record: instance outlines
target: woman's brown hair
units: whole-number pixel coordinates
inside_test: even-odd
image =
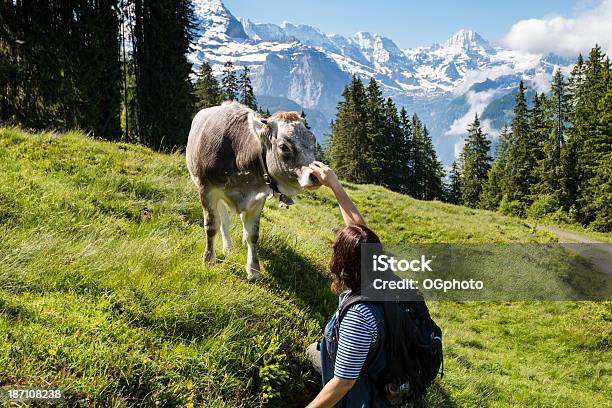
[[[331,287],[334,292],[339,293],[344,285],[353,292],[359,292],[361,288],[361,244],[380,244],[380,239],[374,232],[365,226],[355,224],[346,227],[339,231],[333,244],[333,254],[330,263],[330,267],[332,282]]]

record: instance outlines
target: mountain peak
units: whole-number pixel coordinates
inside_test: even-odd
[[[448,39],[444,45],[445,48],[456,50],[461,50],[465,51],[476,48],[482,48],[487,49],[492,48],[488,41],[475,31],[466,29],[461,29]]]
[[[226,35],[232,38],[244,40],[248,38],[247,34],[245,33],[242,25],[231,13],[220,0],[193,0],[194,11],[197,21],[196,25],[201,31],[210,35]]]
[[[353,40],[363,49],[373,48],[377,42],[382,44],[383,43],[389,43],[396,47],[392,40],[388,38],[376,33],[372,33],[365,31],[360,31],[354,34]]]
[[[222,2],[221,0],[193,0],[194,11],[198,15],[223,14],[228,15],[232,15]]]

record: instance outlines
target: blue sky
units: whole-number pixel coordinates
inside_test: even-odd
[[[293,0],[223,0],[224,4],[235,16],[246,17],[256,22],[266,22],[279,24],[284,20],[316,26],[326,33],[335,33],[349,36],[358,31],[367,31],[379,33],[392,39],[402,48],[414,47],[444,41],[459,29],[464,28],[475,30],[490,41],[497,42],[509,31],[513,24],[521,20],[559,15],[569,17],[596,6],[599,2],[586,0],[514,0],[510,1],[482,0],[466,1],[439,0],[411,1],[389,0],[311,0],[307,1]]]

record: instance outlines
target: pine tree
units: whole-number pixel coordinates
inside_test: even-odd
[[[547,98],[543,92],[540,96],[536,91],[534,97],[533,104],[529,118],[529,138],[530,160],[533,161],[532,173],[529,181],[531,194],[533,196],[537,196],[543,193],[544,182],[547,178],[544,168],[546,159],[546,154],[547,142],[552,132],[552,122],[550,118],[550,109]]]
[[[478,116],[476,113],[474,120],[469,126],[467,130],[468,134],[461,158],[462,167],[461,172],[461,195],[463,204],[472,207],[476,207],[480,202],[483,185],[488,176],[491,158],[489,156],[490,142],[482,131]]]
[[[568,95],[572,120],[574,119],[573,114],[575,110],[576,105],[581,97],[582,89],[585,79],[585,63],[582,54],[579,54],[576,62],[573,67],[568,80]]]
[[[66,62],[66,49],[62,47],[61,41],[66,40],[64,31],[74,26],[73,22],[60,15],[70,15],[72,8],[66,3],[63,8],[54,7],[48,2],[13,2],[5,1],[0,4],[2,8],[0,15],[0,63],[3,67],[2,82],[0,86],[3,102],[0,106],[1,121],[36,129],[51,127],[58,129],[66,129],[76,124],[64,115],[74,104],[74,88],[71,83],[72,75],[69,69],[62,75]],[[53,85],[56,92],[51,92]]]
[[[565,80],[559,68],[555,73],[551,87],[551,91],[550,102],[552,106],[552,110],[554,129],[554,152],[553,157],[559,160],[561,148],[565,141],[565,133],[569,110],[567,90]]]
[[[593,224],[593,227],[602,230],[610,229],[610,215],[606,213],[610,206],[603,204],[602,197],[608,196],[605,192],[609,187],[610,174],[605,174],[610,156],[611,137],[605,122],[610,106],[605,104],[610,80],[610,62],[603,54],[600,47],[596,45],[589,54],[589,58],[585,61],[583,69],[584,80],[579,87],[578,98],[575,102],[570,135],[576,156],[577,206],[577,212],[578,220],[585,225]]]
[[[352,135],[351,145],[353,143],[356,154],[355,164],[353,165],[356,176],[356,182],[365,183],[369,182],[373,179],[369,152],[374,146],[368,146],[369,139],[367,132],[367,112],[366,107],[367,99],[365,90],[362,81],[358,80],[353,83],[351,91],[352,103],[351,121],[346,124]]]
[[[383,114],[384,118],[384,127],[386,147],[383,151],[385,152],[385,156],[383,160],[383,166],[381,170],[381,184],[394,191],[402,192],[404,159],[402,155],[405,141],[400,120],[397,109],[391,97],[388,97],[385,102]]]
[[[387,134],[385,127],[384,106],[384,99],[375,79],[371,77],[366,90],[366,102],[365,106],[366,118],[367,143],[360,146],[361,154],[365,167],[364,178],[364,183],[385,184],[383,171],[387,166],[388,149]]]
[[[314,154],[316,162],[317,161],[323,162],[325,163],[329,161],[329,159],[326,150],[317,141],[315,144],[315,150]]]
[[[224,65],[222,78],[221,83],[221,91],[223,100],[227,101],[230,100],[237,100],[238,88],[237,78],[235,72],[233,63],[231,61],[227,61]]]
[[[595,152],[593,152],[595,161],[598,165],[593,176],[590,180],[585,191],[585,197],[589,200],[587,211],[591,211],[593,215],[593,219],[589,225],[593,229],[603,232],[612,232],[612,108],[612,73],[610,70],[610,61],[606,58],[602,72],[602,81],[606,88],[605,93],[599,99],[598,109],[601,113],[595,132],[595,137],[592,143],[597,145]]]
[[[425,138],[424,133],[424,126],[415,112],[412,117],[411,124],[413,137],[412,150],[412,170],[411,195],[416,198],[420,199],[424,199],[426,194],[427,173],[427,155]]]
[[[207,62],[203,62],[195,86],[194,94],[195,96],[195,107],[197,111],[210,107],[219,105],[222,100],[219,85],[213,74],[212,68]]]
[[[461,188],[461,174],[459,165],[456,160],[452,162],[451,170],[449,176],[449,183],[447,191],[446,201],[452,204],[458,204],[462,203]]]
[[[562,175],[561,156],[562,147],[565,145],[566,132],[569,110],[567,91],[567,85],[559,68],[555,73],[551,86],[551,94],[548,101],[548,106],[550,107],[551,123],[552,129],[550,129],[549,134],[544,143],[544,159],[541,164],[541,191],[551,194],[560,205],[562,204],[564,195],[561,184]]]
[[[10,123],[14,120],[14,116],[17,109],[18,102],[15,97],[15,92],[19,85],[15,80],[11,81],[10,78],[18,78],[17,74],[20,64],[16,61],[17,47],[22,40],[19,38],[16,26],[17,19],[16,15],[17,9],[13,3],[4,1],[0,3],[0,37],[0,123]]]
[[[567,142],[561,152],[561,169],[562,175],[560,180],[561,188],[561,203],[564,209],[572,214],[576,214],[576,203],[578,195],[577,152],[580,135],[580,126],[574,124],[582,121],[576,114],[576,107],[581,99],[583,91],[584,77],[584,59],[580,53],[568,79],[568,103],[569,107],[568,120],[569,124],[567,134]]]
[[[523,215],[526,208],[531,202],[530,193],[530,187],[533,175],[533,169],[536,164],[532,157],[533,150],[530,136],[528,118],[529,113],[525,99],[525,90],[524,83],[520,81],[518,90],[515,101],[514,114],[512,122],[512,134],[511,141],[508,147],[508,155],[506,168],[507,186],[507,197],[508,201],[515,201],[519,205],[516,206],[517,215]]]
[[[482,208],[490,210],[496,210],[503,198],[508,192],[507,164],[508,158],[508,148],[511,142],[512,132],[505,124],[500,133],[498,143],[496,147],[495,159],[488,173],[486,181],[483,184],[483,189],[479,206]]]
[[[191,124],[194,108],[193,86],[190,80],[191,66],[186,56],[191,40],[194,18],[191,2],[187,0],[134,0],[134,17],[133,40],[136,86],[136,103],[138,128],[141,143],[156,149],[168,150],[185,145]]]
[[[0,120],[36,129],[54,128],[63,129],[79,128],[100,137],[115,139],[120,136],[120,97],[119,90],[120,68],[118,34],[118,16],[115,1],[101,0],[96,2],[75,1],[69,2],[4,1],[0,6]]]
[[[302,109],[300,114],[303,120],[304,120],[304,124],[307,129],[311,129],[310,125],[308,123],[306,118],[307,114],[305,113],[303,109]]]
[[[444,196],[444,186],[442,181],[445,175],[445,174],[442,164],[438,159],[430,134],[426,126],[423,126],[423,143],[424,165],[423,196],[422,198],[426,200],[432,200],[437,199],[442,200]]]
[[[138,103],[138,97],[136,78],[136,70],[134,58],[129,58],[124,63],[124,68],[122,81],[124,82],[122,114],[122,140],[126,142],[138,143],[140,140],[139,116]]]
[[[76,33],[79,38],[79,45],[69,43],[64,45],[73,49],[67,54],[72,54],[71,61],[67,62],[74,68],[66,71],[72,71],[74,78],[73,83],[77,90],[76,106],[70,108],[76,111],[75,119],[80,128],[89,132],[93,135],[116,141],[121,137],[120,116],[121,97],[120,92],[121,69],[119,57],[119,24],[116,1],[106,0],[92,2],[79,2],[73,3],[75,8],[75,30],[72,35]]]
[[[249,76],[249,70],[248,66],[244,66],[239,79],[239,84],[240,102],[254,110],[257,110],[257,102]]]
[[[362,81],[359,77],[353,76],[350,84],[345,87],[343,94],[343,100],[339,104],[335,120],[331,124],[332,131],[329,141],[329,160],[339,177],[351,182],[363,183],[370,179],[367,166],[364,159],[364,148],[367,144],[366,117],[366,96]]]
[[[320,145],[318,141],[316,142],[315,143],[315,160],[323,162],[327,162],[328,158],[325,149]],[[310,130],[311,128],[306,118],[307,115],[303,109],[302,108],[300,115],[304,122],[304,126],[308,129]]]
[[[401,160],[400,167],[398,168],[401,178],[401,186],[400,191],[405,194],[412,194],[413,166],[413,136],[411,120],[405,108],[403,106],[400,111],[400,126],[402,137],[402,143],[400,152],[399,152]]]

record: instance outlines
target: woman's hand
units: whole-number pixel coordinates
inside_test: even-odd
[[[333,188],[340,184],[336,175],[333,170],[323,163],[318,161],[313,161],[309,166],[312,171],[312,173],[319,181],[322,185]]]
[[[312,174],[318,179],[321,184],[330,188],[333,192],[338,202],[345,225],[359,224],[365,226],[367,226],[363,218],[357,208],[344,190],[333,170],[323,163],[322,162],[314,161],[309,166],[312,171]]]

